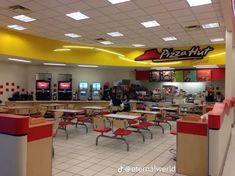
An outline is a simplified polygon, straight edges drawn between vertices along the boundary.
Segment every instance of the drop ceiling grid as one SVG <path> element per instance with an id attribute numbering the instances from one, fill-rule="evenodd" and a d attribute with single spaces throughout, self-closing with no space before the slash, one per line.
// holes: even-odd
<path id="1" fill-rule="evenodd" d="M 218 0 L 213 0 L 213 4 L 197 7 L 190 8 L 186 1 L 187 0 L 144 0 L 133 0 L 129 2 L 113 5 L 106 0 L 49 0 L 21 0 L 20 3 L 16 0 L 2 0 L 0 7 L 0 25 L 3 27 L 13 23 L 27 27 L 28 29 L 21 32 L 44 36 L 45 37 L 67 41 L 78 42 L 85 42 L 99 44 L 93 40 L 101 37 L 114 42 L 114 46 L 119 46 L 132 47 L 131 44 L 136 43 L 144 44 L 148 47 L 177 46 L 187 45 L 187 43 L 194 44 L 210 43 L 210 37 L 224 37 L 225 28 L 220 5 Z M 27 15 L 37 19 L 39 19 L 31 23 L 24 23 L 11 18 L 17 14 L 7 9 L 10 5 L 15 5 L 16 3 L 32 10 L 33 11 Z M 187 32 L 184 27 L 188 25 L 209 23 L 210 22 L 220 22 L 220 28 L 214 29 L 202 29 L 198 32 Z M 65 16 L 66 13 L 70 13 L 75 11 L 80 11 L 90 17 L 90 19 L 76 21 Z M 156 20 L 162 25 L 159 27 L 148 29 L 144 28 L 140 23 L 149 20 Z M 71 32 L 81 34 L 81 38 L 74 39 L 66 37 L 62 34 Z M 124 34 L 124 37 L 114 38 L 109 36 L 105 33 L 118 31 Z M 162 37 L 166 37 L 168 36 L 176 36 L 178 40 L 173 42 L 166 42 L 162 41 Z"/>

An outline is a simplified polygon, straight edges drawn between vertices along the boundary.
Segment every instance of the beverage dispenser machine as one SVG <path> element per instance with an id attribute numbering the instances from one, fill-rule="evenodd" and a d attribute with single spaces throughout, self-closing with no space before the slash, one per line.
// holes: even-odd
<path id="1" fill-rule="evenodd" d="M 88 100 L 89 92 L 88 87 L 89 87 L 87 82 L 80 82 L 79 85 L 79 99 L 82 100 Z"/>

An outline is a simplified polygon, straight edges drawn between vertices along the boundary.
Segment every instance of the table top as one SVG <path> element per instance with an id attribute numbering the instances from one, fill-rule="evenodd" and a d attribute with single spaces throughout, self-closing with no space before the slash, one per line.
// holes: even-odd
<path id="1" fill-rule="evenodd" d="M 131 112 L 137 113 L 150 114 L 160 114 L 160 112 L 153 111 L 139 110 L 132 110 Z"/>
<path id="2" fill-rule="evenodd" d="M 12 110 L 23 109 L 31 109 L 34 107 L 32 106 L 14 106 L 10 107 L 4 107 L 4 109 Z"/>
<path id="3" fill-rule="evenodd" d="M 83 109 L 87 109 L 100 110 L 107 109 L 107 107 L 101 106 L 85 106 L 81 108 Z"/>
<path id="4" fill-rule="evenodd" d="M 53 104 L 41 104 L 41 106 L 50 107 L 63 106 L 63 104 L 51 103 Z"/>
<path id="5" fill-rule="evenodd" d="M 110 118 L 125 119 L 129 119 L 130 120 L 139 118 L 139 116 L 131 115 L 117 114 L 108 114 L 103 116 Z"/>
<path id="6" fill-rule="evenodd" d="M 179 108 L 171 107 L 151 107 L 151 109 L 162 110 L 166 110 L 177 111 L 178 109 Z"/>
<path id="7" fill-rule="evenodd" d="M 84 110 L 80 110 L 68 109 L 56 109 L 51 111 L 55 112 L 59 112 L 72 113 L 79 113 L 84 112 Z"/>

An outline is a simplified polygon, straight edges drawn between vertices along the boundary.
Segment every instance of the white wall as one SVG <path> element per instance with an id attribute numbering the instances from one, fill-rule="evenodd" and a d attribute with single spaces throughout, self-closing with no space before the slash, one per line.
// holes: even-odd
<path id="1" fill-rule="evenodd" d="M 22 64 L 18 64 L 2 62 L 0 64 L 0 85 L 3 85 L 3 89 L 0 89 L 0 91 L 3 91 L 3 95 L 0 95 L 0 100 L 5 101 L 11 96 L 12 96 L 13 91 L 12 93 L 11 88 L 14 88 L 16 91 L 16 87 L 18 84 L 20 87 L 20 91 L 22 88 L 27 89 L 27 73 L 26 66 Z M 6 86 L 6 82 L 8 82 L 11 84 L 8 86 Z M 15 86 L 11 86 L 12 81 L 15 85 Z M 6 92 L 6 88 L 10 89 L 9 90 L 9 92 Z"/>

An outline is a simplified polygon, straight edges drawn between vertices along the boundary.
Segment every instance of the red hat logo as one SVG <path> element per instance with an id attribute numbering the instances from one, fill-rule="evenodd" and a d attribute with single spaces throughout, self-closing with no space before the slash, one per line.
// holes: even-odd
<path id="1" fill-rule="evenodd" d="M 151 50 L 146 50 L 143 55 L 141 55 L 136 58 L 135 57 L 135 61 L 142 61 L 147 60 L 160 59 L 161 55 L 158 51 L 157 49 L 149 49 Z"/>

